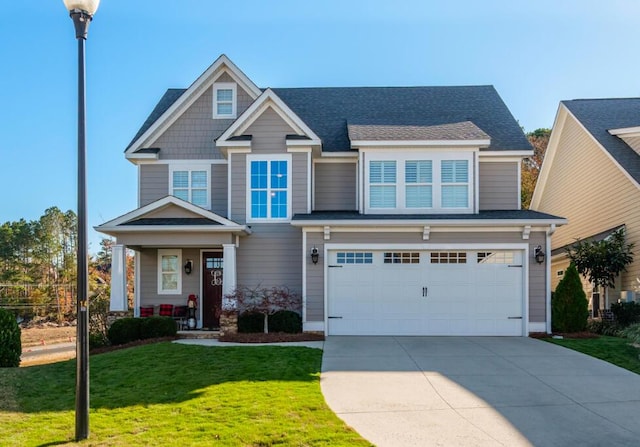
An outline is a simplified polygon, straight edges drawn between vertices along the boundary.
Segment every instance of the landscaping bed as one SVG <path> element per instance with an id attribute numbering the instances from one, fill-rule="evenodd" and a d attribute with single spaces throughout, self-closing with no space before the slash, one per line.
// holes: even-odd
<path id="1" fill-rule="evenodd" d="M 226 334 L 218 339 L 224 342 L 249 343 L 266 343 L 289 342 L 314 341 L 324 341 L 325 338 L 323 334 L 313 333 L 293 333 L 276 332 L 272 333 L 246 333 Z"/>

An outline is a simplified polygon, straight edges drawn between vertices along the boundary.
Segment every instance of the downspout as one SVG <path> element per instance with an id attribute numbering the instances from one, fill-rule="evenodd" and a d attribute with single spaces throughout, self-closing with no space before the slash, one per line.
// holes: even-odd
<path id="1" fill-rule="evenodd" d="M 545 282 L 546 304 L 546 330 L 548 334 L 552 334 L 551 317 L 551 237 L 556 230 L 556 224 L 551 224 L 550 228 L 546 233 L 546 245 L 547 255 L 545 258 Z"/>

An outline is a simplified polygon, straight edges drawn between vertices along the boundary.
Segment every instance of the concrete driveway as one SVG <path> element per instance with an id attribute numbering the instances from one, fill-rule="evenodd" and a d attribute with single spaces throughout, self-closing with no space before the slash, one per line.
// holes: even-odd
<path id="1" fill-rule="evenodd" d="M 321 385 L 326 401 L 334 412 L 364 437 L 378 446 L 578 446 L 625 446 L 640 445 L 640 376 L 597 359 L 541 341 L 529 338 L 459 337 L 328 337 L 324 345 Z"/>

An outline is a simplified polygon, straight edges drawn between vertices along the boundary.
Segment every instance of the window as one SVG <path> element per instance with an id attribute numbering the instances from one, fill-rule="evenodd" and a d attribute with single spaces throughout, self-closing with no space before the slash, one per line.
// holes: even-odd
<path id="1" fill-rule="evenodd" d="M 172 166 L 170 170 L 171 179 L 170 188 L 170 194 L 181 199 L 203 208 L 209 208 L 210 204 L 209 199 L 209 166 L 193 166 L 189 167 L 183 166 Z"/>
<path id="2" fill-rule="evenodd" d="M 290 218 L 290 156 L 274 157 L 270 159 L 258 159 L 248 156 L 248 177 L 249 187 L 248 208 L 247 212 L 251 219 L 257 220 L 264 219 L 284 220 Z"/>
<path id="3" fill-rule="evenodd" d="M 215 83 L 213 87 L 213 118 L 236 118 L 236 83 Z"/>
<path id="4" fill-rule="evenodd" d="M 369 167 L 370 199 L 370 208 L 396 208 L 396 161 L 371 161 Z"/>
<path id="5" fill-rule="evenodd" d="M 430 256 L 430 260 L 431 264 L 466 264 L 467 260 L 467 256 L 466 252 L 432 252 Z"/>
<path id="6" fill-rule="evenodd" d="M 442 152 L 426 151 L 384 152 L 373 151 L 364 153 L 367 160 L 364 166 L 365 213 L 380 214 L 393 212 L 410 214 L 429 213 L 469 213 L 473 211 L 472 201 L 474 180 L 473 159 L 473 152 Z"/>
<path id="7" fill-rule="evenodd" d="M 469 206 L 468 199 L 469 195 L 468 186 L 468 180 L 469 176 L 468 169 L 468 160 L 443 160 L 441 166 L 442 200 L 442 208 L 466 208 Z"/>
<path id="8" fill-rule="evenodd" d="M 181 270 L 181 250 L 176 250 L 158 249 L 158 264 L 157 268 L 158 274 L 158 294 L 181 294 L 182 279 Z"/>
<path id="9" fill-rule="evenodd" d="M 477 263 L 482 264 L 512 264 L 514 261 L 514 252 L 477 252 Z"/>
<path id="10" fill-rule="evenodd" d="M 417 252 L 385 252 L 383 258 L 384 264 L 418 264 L 420 261 L 420 254 Z"/>
<path id="11" fill-rule="evenodd" d="M 406 208 L 430 208 L 433 206 L 432 185 L 432 160 L 419 160 L 417 161 L 405 161 L 405 184 L 406 192 L 405 196 L 406 202 Z"/>
<path id="12" fill-rule="evenodd" d="M 373 264 L 373 253 L 369 252 L 337 252 L 337 264 Z"/>

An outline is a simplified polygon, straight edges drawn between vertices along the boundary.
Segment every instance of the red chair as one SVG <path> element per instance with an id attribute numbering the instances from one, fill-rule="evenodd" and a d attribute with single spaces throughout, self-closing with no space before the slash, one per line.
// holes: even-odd
<path id="1" fill-rule="evenodd" d="M 174 306 L 171 304 L 160 304 L 159 310 L 159 314 L 160 316 L 164 316 L 173 317 L 173 310 Z"/>
<path id="2" fill-rule="evenodd" d="M 140 306 L 140 317 L 144 318 L 153 316 L 154 312 L 154 306 Z"/>

